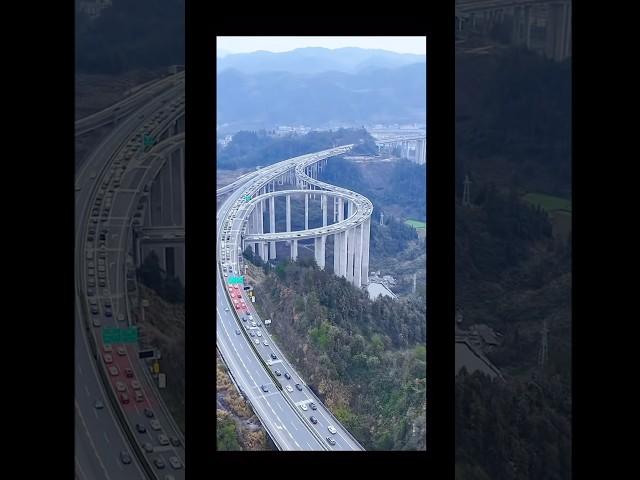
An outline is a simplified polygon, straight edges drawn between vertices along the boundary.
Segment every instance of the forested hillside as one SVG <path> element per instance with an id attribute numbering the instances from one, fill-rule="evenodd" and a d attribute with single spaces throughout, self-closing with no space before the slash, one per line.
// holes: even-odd
<path id="1" fill-rule="evenodd" d="M 268 272 L 268 276 L 256 286 L 257 307 L 262 317 L 273 319 L 271 328 L 280 346 L 310 386 L 363 445 L 367 450 L 406 449 L 425 449 L 426 381 L 426 306 L 423 298 L 415 297 L 396 301 L 384 297 L 372 302 L 365 293 L 330 273 L 317 269 L 313 260 L 302 260 L 295 263 L 285 262 Z"/>
<path id="2" fill-rule="evenodd" d="M 525 200 L 524 194 L 534 192 L 569 199 L 571 191 L 571 65 L 567 62 L 559 64 L 522 50 L 512 49 L 495 55 L 457 55 L 456 62 L 456 186 L 457 193 L 455 247 L 456 306 L 463 314 L 462 328 L 477 324 L 487 324 L 502 335 L 500 344 L 487 353 L 488 358 L 505 374 L 506 382 L 494 381 L 477 373 L 471 375 L 461 373 L 456 379 L 456 480 L 571 479 L 571 234 L 556 229 L 547 212 Z M 464 175 L 470 176 L 470 206 L 460 206 Z M 548 328 L 548 357 L 543 363 L 539 362 L 545 322 Z"/>
<path id="3" fill-rule="evenodd" d="M 341 145 L 354 144 L 353 152 L 363 154 L 371 154 L 378 151 L 373 139 L 365 129 L 341 129 L 329 131 L 312 131 L 305 135 L 295 135 L 280 137 L 269 135 L 266 130 L 256 131 L 241 131 L 235 134 L 231 142 L 224 148 L 218 146 L 217 155 L 217 169 L 234 169 L 268 165 L 297 156 L 330 148 Z"/>

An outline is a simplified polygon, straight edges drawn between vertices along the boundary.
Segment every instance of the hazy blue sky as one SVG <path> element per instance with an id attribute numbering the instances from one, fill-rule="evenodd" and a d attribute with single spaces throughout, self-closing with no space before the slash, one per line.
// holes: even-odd
<path id="1" fill-rule="evenodd" d="M 228 36 L 218 36 L 217 41 L 217 49 L 231 53 L 245 53 L 260 50 L 265 50 L 273 52 L 282 52 L 305 47 L 323 47 L 331 49 L 346 47 L 354 47 L 380 49 L 403 53 L 426 54 L 426 37 L 350 37 L 276 36 L 258 36 L 254 37 Z"/>

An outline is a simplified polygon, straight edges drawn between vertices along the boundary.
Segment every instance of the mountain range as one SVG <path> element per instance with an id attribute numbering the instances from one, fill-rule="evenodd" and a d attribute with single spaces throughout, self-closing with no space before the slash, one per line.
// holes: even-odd
<path id="1" fill-rule="evenodd" d="M 381 123 L 426 123 L 426 62 L 405 64 L 401 66 L 380 68 L 370 63 L 355 73 L 336 71 L 325 71 L 313 74 L 287 71 L 262 71 L 254 73 L 247 73 L 235 68 L 222 70 L 217 76 L 217 123 L 229 130 L 269 128 L 279 125 L 303 125 L 315 127 L 350 124 Z"/>
<path id="2" fill-rule="evenodd" d="M 426 63 L 426 55 L 404 54 L 378 49 L 366 49 L 351 47 L 332 49 L 316 47 L 307 47 L 285 52 L 278 52 L 258 51 L 249 53 L 231 54 L 221 50 L 217 55 L 217 71 L 221 73 L 229 69 L 235 69 L 248 74 L 270 71 L 286 71 L 291 73 L 310 74 L 332 71 L 347 73 L 356 73 L 373 68 L 392 68 L 415 63 Z"/>

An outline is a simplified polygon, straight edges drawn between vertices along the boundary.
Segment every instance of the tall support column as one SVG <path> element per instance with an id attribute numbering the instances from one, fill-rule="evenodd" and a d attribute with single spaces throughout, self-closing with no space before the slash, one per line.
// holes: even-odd
<path id="1" fill-rule="evenodd" d="M 361 273 L 362 263 L 363 241 L 363 223 L 354 229 L 356 239 L 355 243 L 356 247 L 355 253 L 354 274 L 354 285 L 359 288 L 361 285 L 361 280 L 362 276 Z"/>
<path id="2" fill-rule="evenodd" d="M 339 275 L 346 278 L 347 270 L 347 232 L 342 232 L 338 235 L 340 235 L 340 266 L 339 271 L 340 271 Z"/>
<path id="3" fill-rule="evenodd" d="M 324 235 L 320 238 L 320 258 L 319 256 L 320 261 L 318 265 L 321 270 L 325 270 L 326 258 L 326 241 L 327 237 L 328 236 Z"/>
<path id="4" fill-rule="evenodd" d="M 297 239 L 295 239 L 291 241 L 291 260 L 293 261 L 297 261 L 297 253 L 298 255 L 297 248 L 298 243 Z"/>
<path id="5" fill-rule="evenodd" d="M 309 228 L 308 216 L 309 208 L 309 195 L 305 193 L 305 230 L 308 230 Z"/>
<path id="6" fill-rule="evenodd" d="M 323 227 L 327 227 L 327 195 L 322 195 L 321 198 L 322 211 L 323 219 Z"/>
<path id="7" fill-rule="evenodd" d="M 270 233 L 275 233 L 276 229 L 275 222 L 275 197 L 271 196 L 270 199 L 270 205 L 269 209 L 270 217 Z M 271 240 L 269 250 L 269 259 L 276 259 L 276 242 Z"/>
<path id="8" fill-rule="evenodd" d="M 291 196 L 287 194 L 286 199 L 286 231 L 289 232 L 291 231 Z"/>
<path id="9" fill-rule="evenodd" d="M 258 233 L 263 234 L 264 232 L 264 200 L 260 200 L 259 205 L 258 228 Z M 259 256 L 263 261 L 267 261 L 267 256 L 265 250 L 265 244 L 261 241 L 258 245 Z"/>
<path id="10" fill-rule="evenodd" d="M 354 203 L 351 201 L 347 201 L 348 208 L 347 206 L 348 213 L 348 217 L 347 218 L 351 217 L 353 215 Z"/>
<path id="11" fill-rule="evenodd" d="M 531 46 L 531 28 L 532 24 L 531 7 L 530 5 L 525 5 L 524 8 L 524 42 L 528 50 Z"/>
<path id="12" fill-rule="evenodd" d="M 314 238 L 314 257 L 315 261 L 318 266 L 320 265 L 320 239 L 321 238 L 318 237 Z"/>
<path id="13" fill-rule="evenodd" d="M 361 265 L 362 272 L 361 276 L 362 280 L 362 283 L 366 285 L 369 283 L 369 257 L 370 235 L 370 228 L 371 220 L 369 217 L 364 224 L 363 239 L 363 243 L 362 266 Z"/>
<path id="14" fill-rule="evenodd" d="M 340 238 L 339 234 L 333 234 L 333 267 L 334 275 L 339 275 L 340 257 Z"/>
<path id="15" fill-rule="evenodd" d="M 339 222 L 344 220 L 344 202 L 343 198 L 340 197 L 338 200 L 338 220 Z"/>
<path id="16" fill-rule="evenodd" d="M 352 228 L 347 231 L 347 267 L 346 278 L 349 282 L 353 283 L 353 267 L 354 263 L 355 243 L 355 237 L 354 233 L 355 229 Z"/>
<path id="17" fill-rule="evenodd" d="M 337 221 L 337 197 L 333 196 L 333 223 L 336 223 Z"/>

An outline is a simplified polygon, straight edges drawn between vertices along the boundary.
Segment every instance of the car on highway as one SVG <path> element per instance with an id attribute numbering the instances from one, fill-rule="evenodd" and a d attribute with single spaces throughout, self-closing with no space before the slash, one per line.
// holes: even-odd
<path id="1" fill-rule="evenodd" d="M 181 442 L 178 438 L 174 437 L 170 437 L 170 442 L 172 446 L 177 447 L 181 446 Z"/>
<path id="2" fill-rule="evenodd" d="M 290 385 L 286 385 L 286 387 L 285 387 L 287 391 L 291 393 L 292 391 L 293 393 L 293 389 Z"/>
<path id="3" fill-rule="evenodd" d="M 132 461 L 130 454 L 126 451 L 121 451 L 120 454 L 120 458 L 123 464 L 130 464 Z"/>
<path id="4" fill-rule="evenodd" d="M 297 390 L 301 391 L 303 390 L 302 386 L 298 383 L 296 383 L 295 386 Z"/>
<path id="5" fill-rule="evenodd" d="M 128 378 L 132 378 L 134 375 L 134 373 L 132 369 L 128 367 L 125 367 L 124 370 L 125 376 Z"/>
<path id="6" fill-rule="evenodd" d="M 124 322 L 125 320 L 125 315 L 123 313 L 119 313 L 117 317 L 117 321 L 120 322 Z"/>
<path id="7" fill-rule="evenodd" d="M 152 453 L 154 449 L 152 444 L 148 442 L 144 442 L 142 446 L 146 453 Z"/>
<path id="8" fill-rule="evenodd" d="M 263 345 L 265 346 L 269 346 L 269 344 L 266 339 L 264 340 L 263 341 Z"/>
<path id="9" fill-rule="evenodd" d="M 227 312 L 229 311 L 229 308 L 227 307 L 225 307 L 224 311 Z"/>
<path id="10" fill-rule="evenodd" d="M 161 426 L 160 422 L 157 419 L 153 418 L 155 419 L 150 420 L 150 425 L 153 430 L 157 431 L 161 430 Z"/>
<path id="11" fill-rule="evenodd" d="M 259 329 L 256 333 L 257 336 L 260 337 L 262 336 L 262 334 L 260 330 Z"/>
<path id="12" fill-rule="evenodd" d="M 273 353 L 271 353 L 270 356 L 273 360 L 276 360 L 277 358 L 277 356 Z"/>
<path id="13" fill-rule="evenodd" d="M 97 399 L 94 404 L 94 407 L 98 410 L 102 409 L 104 408 L 104 404 L 101 399 Z"/>
<path id="14" fill-rule="evenodd" d="M 93 326 L 97 328 L 97 327 L 101 327 L 101 322 L 99 318 L 93 318 L 92 321 Z"/>
<path id="15" fill-rule="evenodd" d="M 153 418 L 154 417 L 154 413 L 151 409 L 145 408 L 144 411 L 144 415 L 149 418 Z"/>
<path id="16" fill-rule="evenodd" d="M 111 375 L 111 376 L 115 376 L 119 375 L 119 370 L 117 366 L 113 365 L 112 365 L 108 368 Z"/>
<path id="17" fill-rule="evenodd" d="M 117 354 L 120 356 L 125 356 L 127 353 L 125 347 L 121 346 L 120 345 L 117 349 Z"/>
<path id="18" fill-rule="evenodd" d="M 327 442 L 331 445 L 336 445 L 336 441 L 331 437 L 326 437 Z"/>
<path id="19" fill-rule="evenodd" d="M 141 434 L 146 433 L 146 428 L 143 424 L 137 423 L 136 426 L 136 431 Z"/>
<path id="20" fill-rule="evenodd" d="M 268 393 L 268 389 L 265 385 L 261 385 L 261 387 L 262 391 L 266 393 L 267 391 Z"/>
<path id="21" fill-rule="evenodd" d="M 92 305 L 90 309 L 92 314 L 95 315 L 97 315 L 99 313 L 99 309 L 96 305 Z"/>
<path id="22" fill-rule="evenodd" d="M 165 467 L 165 463 L 162 457 L 157 457 L 154 461 L 155 466 L 159 469 L 164 469 Z"/>
<path id="23" fill-rule="evenodd" d="M 139 381 L 134 379 L 130 383 L 131 387 L 135 390 L 137 390 L 141 388 L 140 382 Z"/>
<path id="24" fill-rule="evenodd" d="M 113 359 L 111 354 L 107 353 L 106 352 L 103 356 L 105 363 L 109 364 L 113 362 Z"/>
<path id="25" fill-rule="evenodd" d="M 141 402 L 144 400 L 144 396 L 141 390 L 135 390 L 134 393 L 135 398 L 136 402 Z"/>
<path id="26" fill-rule="evenodd" d="M 276 376 L 280 376 L 282 375 L 280 371 L 277 369 L 275 369 L 274 372 Z"/>
<path id="27" fill-rule="evenodd" d="M 255 337 L 255 333 L 254 331 L 250 331 L 249 333 L 251 337 Z"/>
<path id="28" fill-rule="evenodd" d="M 314 402 L 310 402 L 312 403 L 309 403 L 310 408 L 315 411 L 316 409 L 317 411 L 317 406 Z"/>
<path id="29" fill-rule="evenodd" d="M 257 338 L 255 338 L 255 342 L 258 346 L 260 344 L 260 340 Z"/>
<path id="30" fill-rule="evenodd" d="M 309 419 L 310 420 L 312 424 L 317 424 L 318 422 L 317 418 L 314 416 L 310 416 Z"/>
<path id="31" fill-rule="evenodd" d="M 121 393 L 120 394 L 120 399 L 123 404 L 128 404 L 129 402 L 129 397 L 127 393 L 123 392 Z"/>
<path id="32" fill-rule="evenodd" d="M 284 372 L 284 377 L 287 379 L 291 379 L 291 375 L 287 372 Z"/>
<path id="33" fill-rule="evenodd" d="M 303 411 L 307 411 L 308 409 L 307 405 L 303 403 L 304 404 L 300 404 L 300 406 Z"/>
<path id="34" fill-rule="evenodd" d="M 169 458 L 169 462 L 172 468 L 174 469 L 178 469 L 182 468 L 182 464 L 179 458 L 175 456 L 173 456 Z"/>
<path id="35" fill-rule="evenodd" d="M 337 432 L 337 430 L 331 425 L 330 425 L 327 427 L 329 432 L 333 434 L 336 434 Z"/>
<path id="36" fill-rule="evenodd" d="M 242 332 L 238 329 L 235 330 L 236 335 L 240 335 L 241 333 Z"/>
<path id="37" fill-rule="evenodd" d="M 116 390 L 119 392 L 125 392 L 127 389 L 126 385 L 122 382 L 118 381 L 117 383 L 116 381 Z"/>
<path id="38" fill-rule="evenodd" d="M 110 353 L 114 350 L 113 349 L 111 344 L 104 344 L 103 347 L 104 352 L 106 353 Z"/>
<path id="39" fill-rule="evenodd" d="M 170 444 L 168 437 L 164 434 L 159 434 L 158 437 L 158 441 L 161 446 L 165 446 Z"/>

